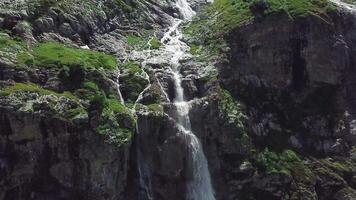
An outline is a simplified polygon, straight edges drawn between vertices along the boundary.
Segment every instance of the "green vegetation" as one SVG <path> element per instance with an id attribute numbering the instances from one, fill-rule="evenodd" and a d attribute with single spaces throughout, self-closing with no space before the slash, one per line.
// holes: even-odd
<path id="1" fill-rule="evenodd" d="M 127 42 L 130 46 L 134 47 L 137 46 L 141 46 L 145 45 L 146 42 L 145 41 L 143 38 L 132 34 L 131 34 L 127 36 Z"/>
<path id="2" fill-rule="evenodd" d="M 154 49 L 158 49 L 160 48 L 162 44 L 161 43 L 157 38 L 153 36 L 154 37 L 150 36 L 153 34 L 152 31 L 153 30 L 146 30 L 142 31 L 144 32 L 143 36 L 139 36 L 132 34 L 127 35 L 126 38 L 127 43 L 133 48 L 138 49 L 149 49 L 147 48 Z"/>
<path id="3" fill-rule="evenodd" d="M 207 5 L 201 10 L 193 21 L 184 28 L 184 32 L 191 37 L 190 43 L 191 53 L 201 60 L 205 60 L 215 59 L 226 46 L 223 35 L 228 33 L 236 27 L 246 24 L 254 20 L 263 20 L 266 16 L 279 13 L 282 13 L 288 16 L 292 20 L 308 16 L 314 16 L 328 22 L 328 13 L 335 10 L 335 6 L 327 0 L 216 0 L 211 5 Z"/>
<path id="4" fill-rule="evenodd" d="M 104 135 L 108 136 L 108 142 L 113 143 L 119 146 L 126 144 L 131 140 L 134 131 L 136 120 L 133 114 L 130 110 L 115 99 L 105 99 L 102 101 L 103 110 L 101 115 L 100 124 L 96 129 L 98 133 Z"/>
<path id="5" fill-rule="evenodd" d="M 263 172 L 270 173 L 285 173 L 290 174 L 292 170 L 293 171 L 295 166 L 301 164 L 302 161 L 300 159 L 293 150 L 286 150 L 281 153 L 277 153 L 266 149 L 265 150 L 261 152 L 257 155 L 256 164 L 259 170 Z"/>
<path id="6" fill-rule="evenodd" d="M 326 14 L 334 9 L 334 7 L 329 1 L 325 0 L 254 0 L 250 1 L 242 0 L 215 0 L 210 12 L 218 12 L 217 21 L 216 25 L 220 28 L 225 29 L 230 29 L 240 24 L 251 20 L 254 18 L 259 18 L 269 14 L 276 13 L 285 13 L 293 19 L 295 18 L 308 16 L 309 15 L 320 16 L 318 17 L 326 16 Z"/>
<path id="7" fill-rule="evenodd" d="M 244 115 L 240 105 L 231 95 L 228 91 L 224 90 L 222 90 L 220 96 L 219 103 L 218 101 L 219 114 L 225 121 L 225 122 L 229 124 L 233 124 L 239 128 L 243 129 L 246 116 Z"/>
<path id="8" fill-rule="evenodd" d="M 7 97 L 12 101 L 16 102 L 16 108 L 22 111 L 29 112 L 33 112 L 41 110 L 43 114 L 44 113 L 51 113 L 51 117 L 59 118 L 70 123 L 72 123 L 75 118 L 87 119 L 87 112 L 80 102 L 78 98 L 68 91 L 61 93 L 41 88 L 41 87 L 33 83 L 14 83 L 16 84 L 5 87 L 0 90 L 0 96 Z M 35 93 L 39 96 L 34 95 L 30 95 L 27 93 Z M 45 98 L 42 98 L 46 95 L 52 95 Z M 67 100 L 58 97 L 66 97 Z M 71 103 L 67 103 L 70 99 Z M 11 98 L 7 96 L 12 95 Z M 58 98 L 53 98 L 53 96 L 57 97 Z"/>
<path id="9" fill-rule="evenodd" d="M 18 62 L 19 63 L 26 63 L 30 64 L 30 62 L 26 62 L 31 59 L 31 55 L 28 52 L 27 46 L 26 45 L 21 39 L 17 38 L 11 38 L 8 34 L 0 32 L 0 58 L 6 59 L 9 60 L 14 63 Z"/>
<path id="10" fill-rule="evenodd" d="M 58 68 L 62 68 L 66 67 L 70 68 L 75 67 L 79 68 L 83 68 L 83 70 L 96 69 L 114 70 L 117 69 L 117 63 L 116 59 L 112 56 L 99 52 L 88 50 L 76 48 L 67 47 L 62 44 L 54 42 L 40 43 L 32 49 L 28 49 L 24 41 L 16 38 L 12 38 L 6 34 L 2 33 L 0 36 L 0 58 L 4 58 L 8 59 L 14 63 L 24 66 L 32 67 L 33 66 L 39 67 Z"/>
<path id="11" fill-rule="evenodd" d="M 8 86 L 0 90 L 0 95 L 3 96 L 7 96 L 13 93 L 20 91 L 35 93 L 39 94 L 40 95 L 54 95 L 60 97 L 62 96 L 75 101 L 78 101 L 78 98 L 76 97 L 71 93 L 66 91 L 67 92 L 62 93 L 58 93 L 50 90 L 44 89 L 35 84 L 31 83 L 15 83 L 14 85 L 10 86 Z"/>
<path id="12" fill-rule="evenodd" d="M 136 62 L 129 61 L 118 67 L 126 71 L 125 75 L 121 77 L 122 81 L 126 91 L 129 91 L 129 94 L 127 94 L 127 98 L 129 102 L 135 102 L 139 95 L 144 89 L 147 84 L 147 80 L 144 77 L 143 71 L 140 67 Z"/>
<path id="13" fill-rule="evenodd" d="M 130 1 L 130 3 L 126 3 L 129 1 L 121 0 L 114 0 L 114 4 L 115 2 L 116 9 L 123 10 L 127 12 L 133 12 L 137 6 L 138 5 L 134 4 L 134 1 Z"/>
<path id="14" fill-rule="evenodd" d="M 100 68 L 108 70 L 113 70 L 117 68 L 117 63 L 114 57 L 107 55 L 103 53 L 89 50 L 74 48 L 67 47 L 62 44 L 53 42 L 46 43 L 42 43 L 33 49 L 33 59 L 32 63 L 37 66 L 44 67 L 55 67 L 70 66 L 77 65 L 82 66 L 86 69 L 100 69 Z"/>
<path id="15" fill-rule="evenodd" d="M 161 46 L 162 45 L 160 41 L 155 37 L 154 37 L 149 40 L 150 48 L 153 49 L 159 49 Z"/>

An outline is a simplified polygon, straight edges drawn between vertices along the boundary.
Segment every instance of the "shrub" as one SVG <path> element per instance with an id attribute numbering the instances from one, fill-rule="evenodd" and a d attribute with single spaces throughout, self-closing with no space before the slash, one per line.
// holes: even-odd
<path id="1" fill-rule="evenodd" d="M 222 90 L 218 104 L 219 111 L 219 115 L 224 119 L 227 124 L 233 124 L 242 129 L 244 128 L 244 121 L 246 117 L 243 113 L 243 112 L 240 105 L 231 95 L 228 91 L 224 90 Z"/>
<path id="2" fill-rule="evenodd" d="M 265 149 L 265 150 L 258 154 L 256 162 L 257 166 L 260 170 L 261 171 L 269 173 L 279 172 L 286 173 L 291 174 L 289 173 L 293 170 L 293 166 L 297 163 L 300 165 L 301 161 L 294 151 L 290 150 L 285 150 L 285 151 L 281 153 L 277 153 L 272 151 L 269 151 L 269 149 Z"/>

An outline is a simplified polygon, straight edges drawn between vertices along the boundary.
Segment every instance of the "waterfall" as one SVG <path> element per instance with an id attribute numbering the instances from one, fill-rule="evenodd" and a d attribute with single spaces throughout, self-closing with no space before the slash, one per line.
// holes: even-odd
<path id="1" fill-rule="evenodd" d="M 184 90 L 182 86 L 182 78 L 180 61 L 189 53 L 189 46 L 185 43 L 182 40 L 183 35 L 179 28 L 182 23 L 186 21 L 189 21 L 194 17 L 195 13 L 190 6 L 187 0 L 177 0 L 176 5 L 182 19 L 176 18 L 172 18 L 171 25 L 165 33 L 161 40 L 163 45 L 160 49 L 156 51 L 160 51 L 169 57 L 169 68 L 166 73 L 170 73 L 174 83 L 175 97 L 171 103 L 168 95 L 157 78 L 158 83 L 168 102 L 173 104 L 176 109 L 176 116 L 170 116 L 176 120 L 176 125 L 180 132 L 176 134 L 184 137 L 187 147 L 187 169 L 186 200 L 215 200 L 213 188 L 211 182 L 207 159 L 204 154 L 202 146 L 199 140 L 191 130 L 191 124 L 189 116 L 190 106 L 189 102 L 187 102 L 184 96 Z M 151 187 L 150 172 L 143 156 L 139 143 L 140 134 L 138 124 L 136 125 L 137 137 L 137 158 L 139 182 L 140 192 L 139 199 L 155 199 Z M 136 105 L 142 100 L 145 93 L 151 86 L 150 78 L 146 72 L 144 72 L 145 78 L 148 82 L 148 86 L 140 93 L 133 107 L 134 112 L 136 109 Z M 145 52 L 145 53 L 152 56 L 155 51 L 151 49 Z M 142 64 L 144 69 L 146 64 L 144 60 Z"/>
<path id="2" fill-rule="evenodd" d="M 117 72 L 116 82 L 116 86 L 119 97 L 119 99 L 121 103 L 122 104 L 123 104 L 124 106 L 125 102 L 120 89 L 120 77 L 121 73 L 119 68 Z"/>
<path id="3" fill-rule="evenodd" d="M 335 4 L 348 10 L 351 12 L 356 12 L 356 6 L 355 4 L 351 4 L 346 2 L 344 2 L 340 0 L 329 0 Z"/>
<path id="4" fill-rule="evenodd" d="M 170 62 L 171 72 L 173 76 L 176 96 L 173 102 L 177 112 L 177 125 L 183 134 L 186 140 L 191 158 L 190 163 L 192 171 L 192 175 L 187 182 L 187 200 L 215 200 L 214 194 L 209 173 L 207 160 L 205 156 L 200 142 L 191 129 L 191 125 L 189 116 L 190 106 L 184 97 L 184 90 L 182 86 L 182 76 L 180 72 L 180 61 L 189 49 L 189 47 L 182 40 L 182 34 L 179 29 L 180 24 L 186 20 L 191 20 L 195 13 L 191 8 L 186 0 L 178 0 L 176 4 L 177 7 L 182 14 L 183 20 L 179 19 L 175 19 L 169 29 L 161 40 L 161 42 L 165 44 L 165 51 L 169 52 L 171 56 Z"/>

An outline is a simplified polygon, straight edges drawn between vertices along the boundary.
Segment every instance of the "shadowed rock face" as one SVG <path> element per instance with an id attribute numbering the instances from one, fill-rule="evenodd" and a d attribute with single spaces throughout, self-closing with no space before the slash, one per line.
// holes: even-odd
<path id="1" fill-rule="evenodd" d="M 124 191 L 124 187 L 127 179 L 126 174 L 128 166 L 128 152 L 126 147 L 120 149 L 112 145 L 105 143 L 104 138 L 85 128 L 74 127 L 57 119 L 44 118 L 39 116 L 19 113 L 12 113 L 5 109 L 1 109 L 0 123 L 1 141 L 0 147 L 1 179 L 1 188 L 0 192 L 2 199 L 73 199 L 121 199 Z"/>
<path id="2" fill-rule="evenodd" d="M 353 72 L 353 55 L 355 43 L 350 37 L 351 33 L 355 31 L 353 25 L 345 26 L 344 23 L 353 22 L 353 16 L 347 14 L 343 15 L 335 15 L 325 21 L 312 17 L 292 21 L 285 16 L 272 16 L 260 22 L 238 28 L 227 36 L 228 43 L 231 49 L 228 67 L 221 67 L 222 83 L 235 95 L 246 100 L 247 103 L 258 110 L 251 118 L 253 124 L 260 122 L 270 114 L 269 121 L 280 125 L 274 132 L 286 131 L 291 132 L 294 137 L 285 140 L 293 143 L 294 147 L 303 149 L 307 148 L 317 152 L 329 154 L 342 153 L 349 148 L 349 144 L 354 145 L 353 141 L 348 139 L 351 135 L 347 125 L 350 121 L 348 113 L 352 113 L 350 95 L 345 95 L 345 89 L 350 90 L 353 86 L 347 81 Z M 270 137 L 269 133 L 254 128 L 256 136 L 264 138 Z M 263 126 L 270 126 L 266 121 Z"/>

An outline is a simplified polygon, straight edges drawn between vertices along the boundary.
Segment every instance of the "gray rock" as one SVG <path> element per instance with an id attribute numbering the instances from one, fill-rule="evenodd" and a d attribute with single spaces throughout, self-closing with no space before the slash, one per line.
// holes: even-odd
<path id="1" fill-rule="evenodd" d="M 64 36 L 69 37 L 75 34 L 75 31 L 74 31 L 69 23 L 63 23 L 63 24 L 59 26 L 59 30 L 60 34 Z"/>

